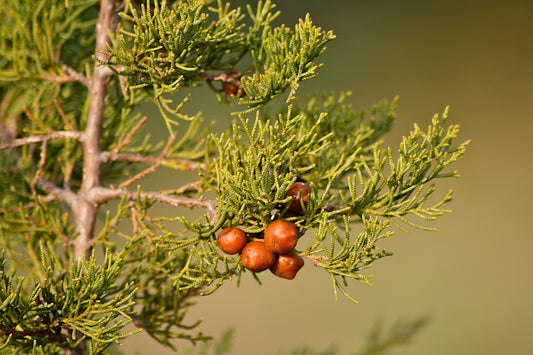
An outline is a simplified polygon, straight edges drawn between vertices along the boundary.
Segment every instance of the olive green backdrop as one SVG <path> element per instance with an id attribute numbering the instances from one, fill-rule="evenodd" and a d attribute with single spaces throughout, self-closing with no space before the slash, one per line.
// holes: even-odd
<path id="1" fill-rule="evenodd" d="M 336 33 L 337 39 L 330 44 L 317 78 L 303 84 L 302 92 L 337 90 L 353 90 L 352 103 L 358 108 L 368 108 L 379 100 L 399 95 L 398 119 L 392 132 L 386 136 L 386 144 L 395 147 L 415 122 L 426 128 L 434 113 L 441 113 L 447 104 L 451 106 L 449 122 L 461 124 L 461 140 L 473 139 L 464 159 L 454 166 L 463 176 L 459 179 L 438 182 L 441 195 L 452 187 L 455 199 L 447 206 L 455 211 L 432 223 L 440 230 L 435 233 L 412 230 L 408 233 L 399 233 L 380 245 L 396 254 L 373 267 L 373 288 L 352 281 L 348 291 L 361 302 L 357 306 L 342 298 L 335 302 L 327 274 L 308 263 L 294 281 L 285 281 L 265 272 L 261 288 L 247 273 L 238 289 L 235 282 L 229 282 L 213 295 L 199 299 L 188 315 L 190 321 L 205 319 L 199 329 L 217 337 L 226 327 L 235 326 L 234 354 L 273 354 L 302 344 L 322 349 L 334 343 L 346 354 L 357 347 L 376 319 L 383 318 L 388 325 L 401 316 L 430 315 L 431 322 L 402 353 L 443 355 L 456 354 L 533 354 L 533 279 L 532 190 L 533 115 L 533 1 L 478 1 L 292 0 L 276 2 L 283 15 L 275 23 L 292 25 L 309 11 L 315 23 Z M 230 122 L 229 109 L 216 103 L 212 94 L 208 92 L 188 106 L 191 111 L 201 108 L 207 120 L 217 120 L 217 127 L 222 128 Z M 142 333 L 128 340 L 121 349 L 127 354 L 172 354 Z M 176 179 L 171 171 L 147 182 L 152 188 Z M 164 126 L 153 110 L 154 133 L 164 134 Z M 190 346 L 185 342 L 177 342 L 178 347 Z M 231 2 L 242 6 L 245 1 Z"/>

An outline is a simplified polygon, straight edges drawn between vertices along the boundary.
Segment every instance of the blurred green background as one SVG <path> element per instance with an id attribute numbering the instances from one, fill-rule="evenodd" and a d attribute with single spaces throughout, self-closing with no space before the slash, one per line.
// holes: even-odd
<path id="1" fill-rule="evenodd" d="M 370 287 L 352 281 L 348 291 L 361 302 L 356 305 L 343 298 L 334 301 L 330 280 L 325 272 L 308 264 L 292 283 L 264 272 L 262 288 L 247 274 L 238 289 L 235 282 L 229 282 L 212 296 L 199 298 L 187 317 L 191 323 L 202 317 L 199 329 L 215 337 L 231 326 L 236 327 L 232 354 L 272 354 L 302 345 L 323 349 L 335 343 L 344 355 L 357 348 L 376 320 L 382 317 L 387 325 L 402 316 L 430 315 L 431 321 L 401 353 L 418 354 L 533 354 L 533 257 L 532 213 L 533 95 L 533 1 L 483 1 L 292 0 L 276 2 L 282 14 L 275 24 L 285 23 L 291 26 L 308 12 L 315 23 L 337 35 L 322 58 L 323 65 L 318 77 L 303 84 L 301 92 L 304 96 L 316 91 L 351 90 L 355 109 L 368 109 L 380 100 L 400 96 L 397 121 L 385 144 L 395 148 L 403 135 L 407 135 L 415 122 L 425 129 L 434 113 L 441 113 L 447 105 L 451 106 L 449 123 L 461 125 L 460 141 L 473 139 L 464 158 L 452 167 L 460 172 L 462 178 L 438 183 L 441 196 L 451 187 L 455 199 L 447 206 L 454 211 L 429 225 L 440 230 L 435 233 L 413 230 L 398 233 L 380 245 L 396 255 L 378 262 L 372 269 L 374 286 Z M 217 120 L 219 128 L 229 125 L 231 108 L 219 105 L 211 93 L 199 90 L 203 94 L 188 106 L 191 112 L 200 108 L 208 121 Z M 145 335 L 139 334 L 126 341 L 121 350 L 128 354 L 172 354 Z M 151 179 L 147 186 L 157 187 L 163 180 Z M 155 135 L 166 133 L 161 120 Z M 179 349 L 190 345 L 185 342 L 176 342 Z M 175 178 L 168 171 L 160 179 Z M 232 6 L 243 5 L 246 1 L 233 1 Z"/>

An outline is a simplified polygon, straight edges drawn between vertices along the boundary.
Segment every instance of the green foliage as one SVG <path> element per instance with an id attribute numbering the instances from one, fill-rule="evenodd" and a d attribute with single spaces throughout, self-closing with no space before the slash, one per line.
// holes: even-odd
<path id="1" fill-rule="evenodd" d="M 119 65 L 124 68 L 121 74 L 128 77 L 131 88 L 147 86 L 161 87 L 169 91 L 176 91 L 182 86 L 202 79 L 202 74 L 209 70 L 231 70 L 238 60 L 241 52 L 247 50 L 248 39 L 241 32 L 243 25 L 238 23 L 243 17 L 238 10 L 230 10 L 219 2 L 219 9 L 210 8 L 211 12 L 218 16 L 217 21 L 211 21 L 207 12 L 207 1 L 191 1 L 187 2 L 176 2 L 174 7 L 167 6 L 166 2 L 142 5 L 139 11 L 131 2 L 126 12 L 120 14 L 126 22 L 125 26 L 131 25 L 131 32 L 121 26 L 109 52 L 111 59 L 105 64 L 112 65 Z"/>
<path id="2" fill-rule="evenodd" d="M 5 0 L 2 6 L 2 11 L 0 15 L 0 69 L 0 79 L 21 82 L 28 80 L 46 80 L 53 77 L 68 77 L 64 65 L 79 71 L 85 71 L 87 65 L 92 62 L 91 55 L 95 40 L 94 28 L 98 12 L 98 0 L 70 0 L 67 7 L 64 0 L 22 0 Z"/>
<path id="3" fill-rule="evenodd" d="M 335 163 L 342 159 L 353 156 L 356 161 L 368 161 L 373 156 L 374 143 L 381 143 L 382 136 L 390 130 L 396 117 L 394 111 L 399 98 L 394 98 L 391 102 L 383 101 L 374 106 L 370 111 L 369 115 L 363 110 L 356 112 L 352 106 L 345 102 L 351 97 L 351 92 L 342 92 L 337 95 L 329 94 L 315 95 L 309 98 L 302 104 L 298 104 L 292 109 L 295 115 L 302 115 L 306 117 L 302 123 L 304 131 L 313 130 L 320 136 L 329 136 L 327 148 L 322 150 L 312 163 L 316 168 L 300 171 L 303 179 L 310 181 L 317 181 L 326 180 L 327 173 L 335 168 Z M 345 185 L 344 177 L 355 171 L 352 164 L 344 164 L 343 169 L 333 183 L 333 187 L 341 187 Z"/>
<path id="4" fill-rule="evenodd" d="M 0 260 L 0 301 L 0 328 L 2 332 L 3 349 L 15 351 L 50 353 L 62 348 L 75 347 L 86 340 L 89 354 L 98 354 L 112 343 L 131 334 L 117 334 L 131 320 L 128 314 L 133 304 L 132 297 L 136 291 L 132 283 L 116 285 L 116 281 L 121 275 L 122 268 L 120 259 L 107 254 L 101 266 L 94 258 L 76 263 L 72 263 L 66 269 L 61 265 L 62 261 L 42 245 L 42 262 L 43 268 L 40 273 L 41 282 L 31 285 L 26 282 L 24 277 L 15 278 L 14 271 L 6 271 L 4 256 Z"/>
<path id="5" fill-rule="evenodd" d="M 175 283 L 180 281 L 184 267 L 190 254 L 184 251 L 173 253 L 168 249 L 164 248 L 158 243 L 147 243 L 144 236 L 140 236 L 127 244 L 121 254 L 124 258 L 125 272 L 122 273 L 124 278 L 122 284 L 132 283 L 140 290 L 131 298 L 136 307 L 131 311 L 134 324 L 140 328 L 145 330 L 149 335 L 162 344 L 175 350 L 175 345 L 169 341 L 173 339 L 187 339 L 193 343 L 210 339 L 209 335 L 205 336 L 200 332 L 196 334 L 190 334 L 186 332 L 199 326 L 199 321 L 190 324 L 186 323 L 185 318 L 188 308 L 195 304 L 190 299 L 198 295 L 201 285 L 178 292 Z"/>
<path id="6" fill-rule="evenodd" d="M 195 342 L 208 340 L 185 316 L 197 296 L 213 293 L 228 280 L 248 277 L 238 255 L 226 255 L 216 246 L 217 233 L 226 226 L 238 226 L 256 238 L 273 219 L 283 218 L 295 222 L 302 238 L 295 252 L 330 275 L 334 291 L 356 301 L 348 291 L 350 278 L 369 284 L 368 268 L 391 253 L 378 248 L 379 240 L 392 235 L 394 226 L 430 229 L 415 219 L 431 220 L 448 211 L 442 207 L 451 200 L 451 192 L 437 198 L 435 180 L 459 175 L 447 168 L 464 154 L 466 143 L 454 145 L 459 127 L 446 124 L 447 113 L 434 117 L 426 132 L 416 126 L 396 150 L 383 147 L 382 136 L 392 128 L 397 100 L 379 103 L 368 112 L 354 110 L 348 102 L 350 93 L 316 95 L 301 101 L 296 94 L 301 81 L 317 76 L 318 60 L 334 35 L 314 26 L 308 14 L 292 29 L 272 24 L 278 14 L 270 1 L 258 2 L 255 8 L 233 9 L 220 1 L 126 1 L 123 8 L 113 2 L 86 0 L 22 1 L 6 0 L 0 6 L 0 244 L 5 253 L 0 262 L 0 340 L 3 351 L 41 353 L 100 353 L 130 334 L 122 332 L 129 321 L 167 347 L 175 348 L 174 338 Z M 230 129 L 222 133 L 212 132 L 199 113 L 185 114 L 188 95 L 179 93 L 197 85 L 207 85 L 221 102 L 240 105 Z M 145 191 L 143 178 L 162 167 L 170 168 L 177 175 L 187 172 L 188 183 L 165 190 Z M 139 104 L 153 99 L 169 131 L 168 137 L 152 145 L 144 124 L 159 117 L 144 117 L 138 112 Z M 312 189 L 301 216 L 289 211 L 287 192 L 295 181 L 306 181 Z M 266 114 L 265 105 L 287 92 L 286 106 L 277 114 Z M 409 332 L 374 338 L 375 348 L 408 337 Z M 216 353 L 227 352 L 227 333 Z M 170 217 L 160 209 L 162 204 L 173 206 Z M 233 84 L 238 94 L 224 87 Z M 206 213 L 189 214 L 191 208 Z M 182 101 L 172 104 L 178 95 Z"/>
<path id="7" fill-rule="evenodd" d="M 346 291 L 348 277 L 367 283 L 370 276 L 363 273 L 374 261 L 393 254 L 378 249 L 376 243 L 379 239 L 391 236 L 393 231 L 387 231 L 390 222 L 402 221 L 417 226 L 404 216 L 412 215 L 431 220 L 445 211 L 439 207 L 450 200 L 450 192 L 432 207 L 425 207 L 425 202 L 435 190 L 433 186 L 424 194 L 420 193 L 425 184 L 435 178 L 456 176 L 455 172 L 441 174 L 443 168 L 462 156 L 465 146 L 451 147 L 451 140 L 456 136 L 457 126 L 445 127 L 446 113 L 441 121 L 436 115 L 426 134 L 417 127 L 400 147 L 398 162 L 393 163 L 391 148 L 381 149 L 376 132 L 382 133 L 389 129 L 393 116 L 394 104 L 381 103 L 372 110 L 372 114 L 367 120 L 363 113 L 357 114 L 342 104 L 347 95 L 342 94 L 339 98 L 324 96 L 322 106 L 326 106 L 325 112 L 318 114 L 314 108 L 316 101 L 311 99 L 309 108 L 295 108 L 296 114 L 280 114 L 274 121 L 257 119 L 253 123 L 243 119 L 227 134 L 211 137 L 212 144 L 217 147 L 218 156 L 206 169 L 211 175 L 205 177 L 205 181 L 216 181 L 214 188 L 218 196 L 220 213 L 230 225 L 240 226 L 245 232 L 254 233 L 262 231 L 273 218 L 284 218 L 295 222 L 303 236 L 309 229 L 315 236 L 315 242 L 307 246 L 299 245 L 302 254 L 331 275 L 335 292 L 340 291 L 349 298 L 355 301 Z M 217 260 L 226 266 L 225 274 L 211 273 L 212 277 L 230 278 L 244 270 L 238 265 L 238 258 L 220 254 L 212 241 L 205 238 L 198 241 L 206 251 L 202 263 L 214 266 Z M 310 196 L 303 216 L 294 216 L 284 207 L 289 200 L 285 193 L 296 179 L 307 181 L 313 190 Z M 363 230 L 356 238 L 350 237 L 354 222 L 363 223 Z M 203 281 L 214 282 L 208 273 L 201 273 Z M 336 128 L 328 127 L 329 119 L 341 125 Z M 385 163 L 390 163 L 390 176 L 386 178 Z M 207 230 L 198 226 L 189 228 L 198 232 Z M 333 159 L 332 152 L 337 152 L 339 159 Z M 407 163 L 406 150 L 410 156 Z M 348 120 L 344 117 L 357 118 Z"/>
<path id="8" fill-rule="evenodd" d="M 162 96 L 166 93 L 172 93 L 205 80 L 214 80 L 214 73 L 229 73 L 237 71 L 242 88 L 249 98 L 240 98 L 239 103 L 251 107 L 245 112 L 250 112 L 263 106 L 290 88 L 293 99 L 299 82 L 314 77 L 319 66 L 313 61 L 324 52 L 326 43 L 335 38 L 331 32 L 325 32 L 313 25 L 308 15 L 295 26 L 294 32 L 284 26 L 272 29 L 269 24 L 280 14 L 271 12 L 274 6 L 270 1 L 258 2 L 256 13 L 248 6 L 248 12 L 252 23 L 246 32 L 240 8 L 230 10 L 229 6 L 217 0 L 218 8 L 208 7 L 209 1 L 176 2 L 167 6 L 166 2 L 142 5 L 138 10 L 130 3 L 128 9 L 121 15 L 124 20 L 123 26 L 118 28 L 109 51 L 105 52 L 110 58 L 105 64 L 127 79 L 128 94 L 134 96 L 138 88 L 147 87 L 153 89 L 155 100 L 169 127 L 178 123 L 169 117 L 168 113 L 187 119 L 179 111 L 180 104 L 175 110 L 169 106 L 171 99 Z M 252 63 L 251 67 L 237 70 L 239 63 L 249 53 Z M 218 17 L 216 21 L 210 20 L 210 13 Z M 247 73 L 254 73 L 249 76 L 241 76 Z"/>
<path id="9" fill-rule="evenodd" d="M 288 88 L 292 88 L 289 100 L 293 98 L 298 86 L 299 82 L 316 76 L 316 69 L 320 66 L 312 61 L 325 51 L 325 44 L 336 37 L 330 32 L 324 32 L 312 24 L 308 14 L 304 20 L 300 20 L 293 32 L 285 26 L 265 31 L 260 41 L 261 45 L 251 52 L 253 63 L 254 74 L 249 77 L 244 77 L 242 81 L 243 89 L 250 98 L 240 100 L 240 104 L 246 104 L 250 106 L 250 112 L 262 106 L 281 94 Z"/>
<path id="10" fill-rule="evenodd" d="M 205 343 L 200 345 L 195 348 L 191 348 L 185 349 L 185 355 L 205 355 L 209 354 L 216 355 L 230 354 L 232 349 L 231 344 L 233 337 L 235 331 L 234 328 L 228 328 L 215 340 L 209 343 Z"/>
<path id="11" fill-rule="evenodd" d="M 405 216 L 411 214 L 426 220 L 433 220 L 438 216 L 450 211 L 439 208 L 451 200 L 451 190 L 440 201 L 429 207 L 424 206 L 428 199 L 436 190 L 435 185 L 431 184 L 424 193 L 425 186 L 432 180 L 445 177 L 458 177 L 457 172 L 442 172 L 446 167 L 463 156 L 468 141 L 456 147 L 452 146 L 452 141 L 457 135 L 459 129 L 458 125 L 446 126 L 447 114 L 447 108 L 441 118 L 436 114 L 426 133 L 416 125 L 408 137 L 404 137 L 399 149 L 399 157 L 395 162 L 391 150 L 375 150 L 372 164 L 364 161 L 356 166 L 356 175 L 349 181 L 350 197 L 348 202 L 354 212 L 360 214 L 372 214 L 390 218 L 394 222 L 399 220 L 413 226 L 423 228 L 407 220 Z M 388 176 L 385 171 L 388 162 L 389 171 Z"/>
<path id="12" fill-rule="evenodd" d="M 426 326 L 429 318 L 423 317 L 415 319 L 399 319 L 387 330 L 384 329 L 383 321 L 379 321 L 375 322 L 374 326 L 360 350 L 355 353 L 355 355 L 382 355 L 389 354 L 394 349 L 399 346 L 406 345 L 412 342 L 413 336 L 417 334 L 420 330 Z"/>

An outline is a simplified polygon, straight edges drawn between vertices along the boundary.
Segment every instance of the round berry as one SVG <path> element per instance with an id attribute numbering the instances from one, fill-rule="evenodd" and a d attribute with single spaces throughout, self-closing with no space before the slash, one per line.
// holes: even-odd
<path id="1" fill-rule="evenodd" d="M 240 229 L 235 227 L 231 227 L 222 230 L 219 234 L 217 240 L 218 245 L 221 250 L 228 254 L 236 254 L 242 251 L 248 241 L 246 236 L 244 232 Z"/>
<path id="2" fill-rule="evenodd" d="M 242 251 L 241 258 L 241 262 L 244 267 L 249 270 L 253 272 L 260 272 L 270 268 L 274 263 L 276 261 L 277 255 L 267 249 L 262 241 L 252 241 L 246 245 Z"/>
<path id="3" fill-rule="evenodd" d="M 304 266 L 304 262 L 303 258 L 297 255 L 291 254 L 280 254 L 270 269 L 272 273 L 280 277 L 291 280 L 295 277 L 298 271 Z"/>
<path id="4" fill-rule="evenodd" d="M 303 214 L 302 202 L 304 206 L 307 204 L 308 195 L 311 193 L 311 188 L 306 183 L 300 182 L 295 182 L 289 189 L 286 194 L 287 197 L 292 197 L 294 198 L 290 204 L 289 210 L 295 213 Z"/>
<path id="5" fill-rule="evenodd" d="M 222 85 L 223 91 L 229 96 L 245 97 L 247 95 L 246 94 L 240 85 L 240 81 L 237 85 L 237 82 L 223 82 Z"/>
<path id="6" fill-rule="evenodd" d="M 295 224 L 289 221 L 279 219 L 281 220 L 276 220 L 269 224 L 264 233 L 264 242 L 267 249 L 275 253 L 282 254 L 286 253 L 295 248 L 298 240 L 298 230 Z"/>
<path id="7" fill-rule="evenodd" d="M 230 71 L 232 72 L 222 74 L 218 77 L 222 82 L 222 88 L 225 93 L 229 96 L 234 96 L 242 98 L 247 95 L 246 94 L 242 87 L 241 81 L 237 71 Z"/>

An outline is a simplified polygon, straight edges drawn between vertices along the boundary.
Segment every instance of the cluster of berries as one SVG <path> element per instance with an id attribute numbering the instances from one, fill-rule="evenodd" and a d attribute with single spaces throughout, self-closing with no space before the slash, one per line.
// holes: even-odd
<path id="1" fill-rule="evenodd" d="M 241 263 L 247 269 L 254 272 L 259 272 L 269 269 L 277 276 L 288 279 L 293 279 L 304 264 L 304 260 L 294 252 L 298 239 L 299 233 L 298 229 L 293 222 L 282 219 L 278 219 L 270 223 L 263 232 L 263 240 L 257 240 L 249 241 L 249 238 L 244 231 L 236 227 L 226 228 L 220 232 L 217 239 L 217 243 L 220 249 L 228 254 L 236 254 L 241 253 Z M 310 192 L 309 186 L 304 183 L 298 182 L 293 184 L 286 195 L 294 198 L 289 207 L 289 211 L 299 214 L 303 214 L 303 207 L 307 202 L 307 198 Z"/>

